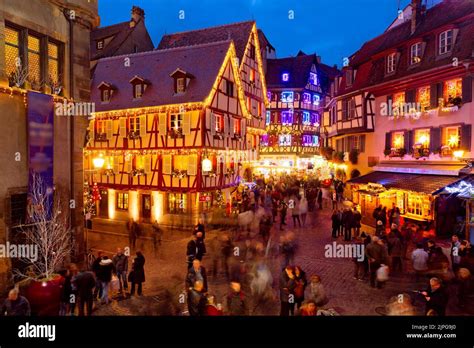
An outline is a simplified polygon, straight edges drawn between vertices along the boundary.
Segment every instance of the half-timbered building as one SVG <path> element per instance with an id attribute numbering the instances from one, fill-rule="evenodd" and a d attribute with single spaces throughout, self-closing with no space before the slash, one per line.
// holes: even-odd
<path id="1" fill-rule="evenodd" d="M 267 75 L 266 75 L 270 105 L 266 112 L 265 122 L 266 126 L 266 132 L 261 138 L 260 158 L 262 162 L 266 162 L 266 167 L 273 164 L 279 167 L 296 168 L 306 168 L 314 163 L 315 155 L 319 154 L 320 125 L 324 99 L 330 82 L 337 75 L 337 69 L 329 67 L 321 63 L 319 57 L 313 54 L 309 56 L 301 52 L 295 57 L 267 60 Z"/>
<path id="2" fill-rule="evenodd" d="M 85 159 L 92 175 L 88 179 L 98 184 L 101 194 L 99 216 L 111 219 L 132 219 L 145 222 L 159 221 L 168 214 L 195 214 L 212 205 L 220 196 L 229 201 L 231 188 L 238 184 L 244 164 L 250 160 L 248 156 L 249 144 L 244 140 L 247 133 L 248 119 L 252 117 L 246 110 L 244 88 L 241 82 L 234 41 L 222 41 L 107 58 L 98 61 L 92 80 L 92 98 L 96 103 L 96 113 L 90 123 L 90 140 L 87 146 Z"/>
<path id="3" fill-rule="evenodd" d="M 434 222 L 438 233 L 453 233 L 445 228 L 449 225 L 455 225 L 456 216 L 465 217 L 465 210 L 460 207 L 463 203 L 450 196 L 442 195 L 443 188 L 461 180 L 471 170 L 464 167 L 472 156 L 473 143 L 472 132 L 473 115 L 472 92 L 474 65 L 472 53 L 472 34 L 474 30 L 474 5 L 472 1 L 464 0 L 443 1 L 428 9 L 424 0 L 413 0 L 409 6 L 411 11 L 403 11 L 405 18 L 396 20 L 383 34 L 367 42 L 350 58 L 337 87 L 334 98 L 329 102 L 325 116 L 325 125 L 330 145 L 337 151 L 349 152 L 355 150 L 360 154 L 355 163 L 347 162 L 352 168 L 347 193 L 361 208 L 366 224 L 375 225 L 372 212 L 376 205 L 381 204 L 390 208 L 394 205 L 399 206 L 403 218 L 428 224 Z M 362 140 L 366 134 L 365 147 Z"/>
<path id="4" fill-rule="evenodd" d="M 264 116 L 268 103 L 264 69 L 264 64 L 262 52 L 265 58 L 274 54 L 274 49 L 269 43 L 262 31 L 257 30 L 255 21 L 246 21 L 243 22 L 189 31 L 164 35 L 158 46 L 158 49 L 165 49 L 190 46 L 224 40 L 233 40 L 236 51 L 236 61 L 239 68 L 240 79 L 244 93 L 245 103 L 244 113 L 248 115 L 246 119 L 246 132 L 243 137 L 249 150 L 249 158 L 256 161 L 259 151 L 259 147 L 260 135 L 264 133 L 265 125 Z M 260 41 L 265 42 L 265 50 L 261 50 Z"/>

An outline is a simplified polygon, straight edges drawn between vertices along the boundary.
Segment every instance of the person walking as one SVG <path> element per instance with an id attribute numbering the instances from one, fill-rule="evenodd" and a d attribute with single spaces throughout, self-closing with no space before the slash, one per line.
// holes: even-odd
<path id="1" fill-rule="evenodd" d="M 98 275 L 98 280 L 100 281 L 100 285 L 102 290 L 102 295 L 100 299 L 102 303 L 109 304 L 109 286 L 112 279 L 112 275 L 114 271 L 113 261 L 106 256 L 104 256 L 101 261 L 99 270 Z"/>
<path id="2" fill-rule="evenodd" d="M 188 268 L 192 268 L 192 263 L 194 259 L 202 260 L 203 256 L 204 255 L 206 251 L 205 247 L 204 242 L 201 237 L 202 237 L 202 232 L 198 232 L 195 234 L 193 234 L 192 239 L 188 242 L 187 247 L 187 254 L 186 252 L 187 258 Z"/>
<path id="3" fill-rule="evenodd" d="M 288 206 L 285 200 L 283 198 L 280 202 L 279 208 L 280 216 L 280 230 L 281 230 L 285 229 L 282 227 L 286 225 L 286 218 Z"/>
<path id="4" fill-rule="evenodd" d="M 365 253 L 367 258 L 369 262 L 370 282 L 371 287 L 375 288 L 377 285 L 377 288 L 382 288 L 380 282 L 376 281 L 376 274 L 378 269 L 383 265 L 388 265 L 388 256 L 386 248 L 382 245 L 380 239 L 376 236 L 374 236 L 370 244 L 366 248 Z"/>
<path id="5" fill-rule="evenodd" d="M 192 288 L 188 292 L 188 310 L 190 316 L 205 316 L 205 309 L 207 300 L 203 292 L 203 282 L 198 280 L 194 282 Z"/>
<path id="6" fill-rule="evenodd" d="M 287 316 L 294 315 L 295 300 L 295 296 L 294 291 L 296 284 L 294 271 L 292 266 L 288 265 L 283 270 L 280 276 L 280 297 L 281 307 L 280 316 Z"/>
<path id="7" fill-rule="evenodd" d="M 291 209 L 291 213 L 293 221 L 294 228 L 296 228 L 296 222 L 298 222 L 298 227 L 301 227 L 300 213 L 299 204 L 300 206 L 298 198 L 295 197 L 293 200 L 293 206 Z"/>
<path id="8" fill-rule="evenodd" d="M 96 284 L 94 292 L 94 300 L 100 299 L 102 296 L 102 292 L 101 283 L 98 276 L 99 275 L 100 267 L 100 262 L 101 262 L 103 258 L 103 254 L 100 250 L 97 257 L 94 261 L 91 268 L 93 273 L 94 273 L 96 281 Z"/>
<path id="9" fill-rule="evenodd" d="M 249 310 L 247 301 L 246 297 L 244 293 L 241 289 L 241 284 L 236 281 L 232 281 L 230 285 L 230 291 L 226 298 L 227 306 L 227 311 L 228 315 L 233 316 L 242 316 L 249 315 Z"/>
<path id="10" fill-rule="evenodd" d="M 202 266 L 200 261 L 196 258 L 193 262 L 193 265 L 188 271 L 185 282 L 186 287 L 189 291 L 193 287 L 196 281 L 201 281 L 203 285 L 202 293 L 206 293 L 208 290 L 208 284 L 207 273 L 205 267 Z"/>
<path id="11" fill-rule="evenodd" d="M 93 295 L 93 290 L 96 283 L 95 277 L 93 273 L 89 271 L 84 271 L 79 273 L 75 278 L 74 276 L 73 282 L 77 290 L 78 300 L 78 304 L 79 316 L 84 316 L 86 308 L 88 317 L 92 315 L 93 303 L 94 296 Z"/>
<path id="12" fill-rule="evenodd" d="M 430 285 L 427 291 L 422 292 L 422 294 L 426 300 L 425 314 L 427 315 L 446 316 L 446 309 L 449 299 L 448 294 L 446 288 L 442 285 L 442 281 L 438 278 L 435 277 L 430 279 Z"/>
<path id="13" fill-rule="evenodd" d="M 415 271 L 415 278 L 417 282 L 418 282 L 421 276 L 425 274 L 428 269 L 428 262 L 429 256 L 427 252 L 423 249 L 423 245 L 420 243 L 418 243 L 415 250 L 412 253 L 412 257 L 413 267 Z"/>
<path id="14" fill-rule="evenodd" d="M 303 195 L 300 200 L 299 205 L 299 210 L 301 218 L 302 226 L 305 227 L 308 210 L 308 201 L 305 196 L 306 195 Z"/>
<path id="15" fill-rule="evenodd" d="M 392 231 L 389 236 L 388 240 L 388 249 L 389 255 L 391 259 L 391 267 L 394 272 L 398 271 L 401 273 L 403 268 L 402 265 L 402 250 L 403 248 L 401 240 L 399 236 L 399 231 Z"/>
<path id="16" fill-rule="evenodd" d="M 126 256 L 121 248 L 117 248 L 117 253 L 113 258 L 112 260 L 115 268 L 116 275 L 119 281 L 119 290 L 121 294 L 123 290 L 128 290 L 127 274 L 128 270 L 128 256 Z"/>
<path id="17" fill-rule="evenodd" d="M 137 251 L 136 256 L 133 261 L 132 266 L 132 271 L 129 275 L 129 281 L 132 283 L 131 288 L 131 293 L 132 297 L 135 293 L 135 289 L 137 286 L 137 293 L 140 297 L 142 294 L 142 283 L 145 282 L 145 273 L 144 269 L 145 259 L 141 251 Z"/>
<path id="18" fill-rule="evenodd" d="M 344 210 L 342 221 L 343 221 L 344 231 L 344 240 L 347 241 L 351 241 L 352 238 L 351 233 L 352 228 L 354 224 L 353 214 L 351 209 L 348 208 Z"/>
<path id="19" fill-rule="evenodd" d="M 298 309 L 299 309 L 305 298 L 305 291 L 307 286 L 307 282 L 306 273 L 299 266 L 295 266 L 294 268 L 295 282 L 294 294 L 295 294 L 294 298 L 297 310 Z"/>
<path id="20" fill-rule="evenodd" d="M 339 231 L 341 223 L 338 210 L 334 209 L 332 215 L 331 214 L 332 228 L 332 238 L 336 239 L 339 235 Z"/>
<path id="21" fill-rule="evenodd" d="M 358 209 L 354 207 L 353 212 L 353 221 L 354 237 L 357 238 L 359 237 L 361 225 L 362 216 Z"/>
<path id="22" fill-rule="evenodd" d="M 320 187 L 317 194 L 317 200 L 320 211 L 321 210 L 323 209 L 323 192 L 321 187 Z"/>

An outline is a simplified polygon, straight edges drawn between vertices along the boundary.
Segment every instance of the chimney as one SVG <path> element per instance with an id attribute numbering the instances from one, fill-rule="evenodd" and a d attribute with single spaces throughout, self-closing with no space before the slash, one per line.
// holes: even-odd
<path id="1" fill-rule="evenodd" d="M 131 21 L 137 23 L 141 20 L 144 20 L 145 16 L 145 13 L 143 9 L 137 6 L 133 6 L 132 9 L 132 16 Z"/>
<path id="2" fill-rule="evenodd" d="M 421 17 L 422 12 L 424 11 L 422 7 L 422 0 L 412 0 L 411 3 L 412 10 L 411 19 L 411 34 L 413 34 L 416 30 L 417 25 L 420 23 Z"/>

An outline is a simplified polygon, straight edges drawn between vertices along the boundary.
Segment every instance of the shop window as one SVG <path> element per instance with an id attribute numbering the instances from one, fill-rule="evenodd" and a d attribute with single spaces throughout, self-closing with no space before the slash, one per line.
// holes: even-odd
<path id="1" fill-rule="evenodd" d="M 117 195 L 116 199 L 117 203 L 117 207 L 115 207 L 119 210 L 128 210 L 129 204 L 129 195 L 128 193 L 118 192 Z"/>
<path id="2" fill-rule="evenodd" d="M 420 106 L 421 107 L 421 111 L 424 111 L 430 108 L 430 88 L 429 86 L 425 86 L 417 89 L 417 102 Z"/>
<path id="3" fill-rule="evenodd" d="M 168 203 L 169 213 L 173 214 L 177 214 L 186 213 L 187 200 L 187 196 L 186 194 L 176 193 L 169 193 L 168 196 Z"/>
<path id="4" fill-rule="evenodd" d="M 407 213 L 410 214 L 420 216 L 424 215 L 423 214 L 423 209 L 422 211 L 423 205 L 423 201 L 421 197 L 420 196 L 412 195 L 408 195 L 407 204 Z"/>

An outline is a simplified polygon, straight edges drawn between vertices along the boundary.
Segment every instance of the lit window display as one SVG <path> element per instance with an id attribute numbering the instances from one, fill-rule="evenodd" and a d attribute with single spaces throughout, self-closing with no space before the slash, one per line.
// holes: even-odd
<path id="1" fill-rule="evenodd" d="M 292 125 L 293 123 L 293 112 L 291 111 L 285 111 L 281 112 L 281 121 L 282 125 Z"/>
<path id="2" fill-rule="evenodd" d="M 294 92 L 290 91 L 285 91 L 281 93 L 281 102 L 286 102 L 290 103 L 294 101 Z"/>
<path id="3" fill-rule="evenodd" d="M 303 103 L 307 104 L 311 103 L 311 94 L 306 92 L 302 94 L 302 99 Z"/>
<path id="4" fill-rule="evenodd" d="M 415 130 L 415 141 L 417 145 L 420 145 L 424 148 L 428 148 L 430 143 L 430 130 L 428 129 L 419 129 Z"/>
<path id="5" fill-rule="evenodd" d="M 393 133 L 392 134 L 392 148 L 397 149 L 399 149 L 404 148 L 405 142 L 404 136 L 404 132 L 395 132 Z"/>
<path id="6" fill-rule="evenodd" d="M 417 89 L 417 104 L 418 102 L 421 108 L 421 111 L 424 111 L 430 108 L 430 87 L 428 86 L 424 86 L 426 87 L 421 87 Z"/>
<path id="7" fill-rule="evenodd" d="M 279 135 L 279 145 L 282 146 L 290 146 L 291 144 L 291 134 L 281 134 L 283 135 Z"/>
<path id="8" fill-rule="evenodd" d="M 445 101 L 448 105 L 453 103 L 453 99 L 456 98 L 460 98 L 462 95 L 462 79 L 455 79 L 447 81 L 446 80 L 444 87 L 444 99 Z"/>
<path id="9" fill-rule="evenodd" d="M 392 101 L 393 115 L 396 116 L 401 116 L 403 113 L 403 108 L 405 101 L 405 94 L 404 92 L 400 92 L 393 95 L 393 103 Z"/>
<path id="10" fill-rule="evenodd" d="M 459 147 L 460 145 L 460 129 L 459 125 L 454 127 L 448 127 L 444 128 L 443 137 L 443 143 L 447 145 L 451 149 L 455 149 Z"/>
<path id="11" fill-rule="evenodd" d="M 303 124 L 305 125 L 309 125 L 311 122 L 310 117 L 310 113 L 305 111 L 304 113 L 303 111 Z"/>

